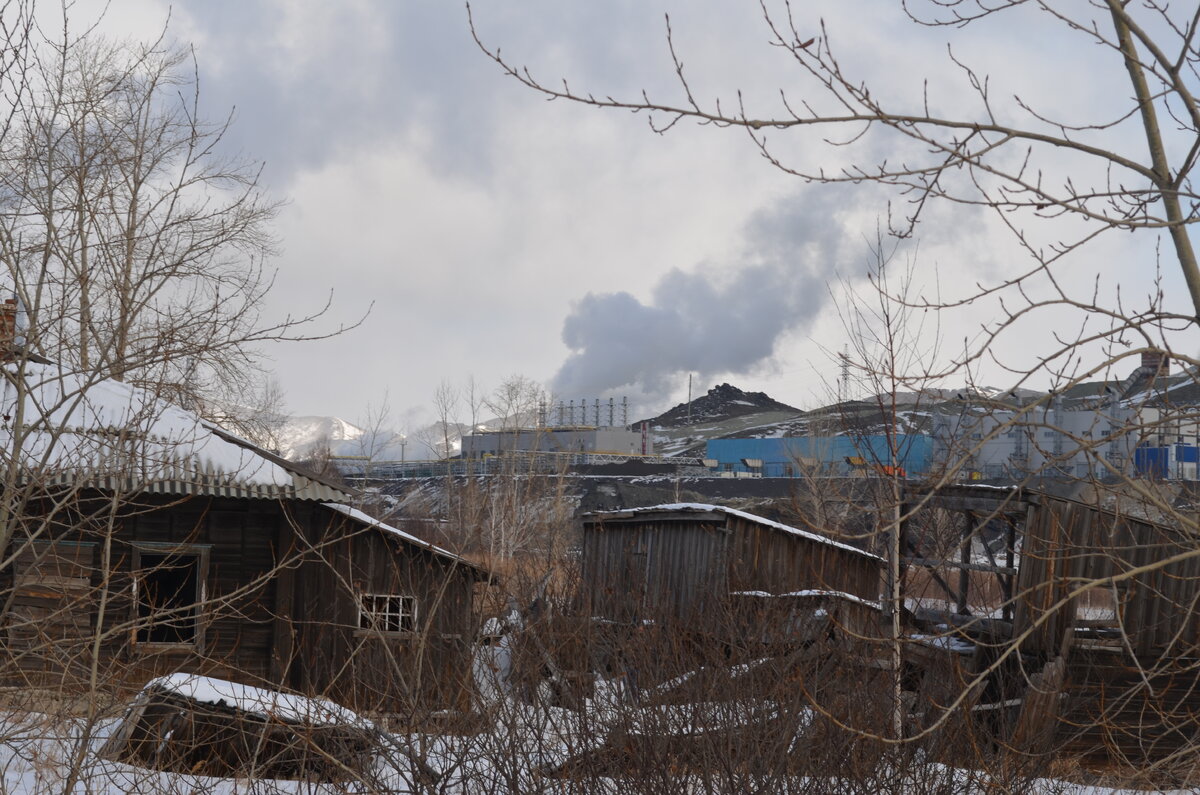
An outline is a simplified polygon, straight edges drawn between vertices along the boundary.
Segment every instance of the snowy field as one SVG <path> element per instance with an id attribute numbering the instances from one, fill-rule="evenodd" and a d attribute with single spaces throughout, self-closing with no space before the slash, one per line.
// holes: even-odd
<path id="1" fill-rule="evenodd" d="M 551 780 L 538 771 L 555 766 L 588 746 L 577 738 L 600 737 L 613 715 L 604 710 L 578 712 L 507 703 L 497 705 L 497 719 L 491 730 L 468 736 L 417 735 L 388 738 L 414 751 L 440 774 L 440 781 L 421 783 L 402 753 L 378 761 L 373 781 L 333 784 L 257 779 L 215 778 L 152 771 L 99 758 L 96 753 L 116 724 L 115 720 L 100 721 L 85 733 L 81 722 L 60 720 L 29 713 L 2 713 L 4 740 L 0 744 L 0 768 L 4 793 L 87 793 L 97 795 L 124 793 L 203 793 L 218 795 L 241 793 L 440 793 L 446 795 L 497 793 L 599 793 L 622 795 L 645 792 L 664 793 L 782 792 L 791 793 L 959 793 L 1019 791 L 1049 795 L 1113 795 L 1137 791 L 1083 786 L 1040 779 L 1013 790 L 964 771 L 932 763 L 912 765 L 905 771 L 882 771 L 870 781 L 797 778 L 765 781 L 748 778 L 663 773 L 626 779 L 595 777 Z"/>

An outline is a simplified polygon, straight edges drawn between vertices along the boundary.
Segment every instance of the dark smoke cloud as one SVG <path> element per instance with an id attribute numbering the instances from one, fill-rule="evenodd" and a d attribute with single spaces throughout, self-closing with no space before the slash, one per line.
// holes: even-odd
<path id="1" fill-rule="evenodd" d="M 685 372 L 694 372 L 702 376 L 747 374 L 771 359 L 781 334 L 810 324 L 830 295 L 826 285 L 835 277 L 840 250 L 845 246 L 863 248 L 859 237 L 846 241 L 841 216 L 848 208 L 849 192 L 827 187 L 812 188 L 755 215 L 745 229 L 746 251 L 740 262 L 722 268 L 709 265 L 692 273 L 673 268 L 654 287 L 650 301 L 644 304 L 628 292 L 589 294 L 576 303 L 563 325 L 562 339 L 572 351 L 551 382 L 555 393 L 565 398 L 626 392 L 649 404 L 664 402 Z"/>

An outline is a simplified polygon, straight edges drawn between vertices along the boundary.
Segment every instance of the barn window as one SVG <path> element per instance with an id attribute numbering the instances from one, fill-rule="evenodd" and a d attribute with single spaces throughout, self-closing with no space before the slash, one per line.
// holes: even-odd
<path id="1" fill-rule="evenodd" d="M 202 611 L 206 595 L 205 585 L 208 565 L 208 548 L 195 546 L 167 546 L 139 546 L 134 549 L 134 566 L 135 642 L 141 644 L 201 647 L 203 639 Z"/>
<path id="2" fill-rule="evenodd" d="M 405 633 L 415 631 L 417 618 L 416 598 L 412 596 L 384 594 L 361 594 L 359 609 L 359 629 L 387 633 Z"/>

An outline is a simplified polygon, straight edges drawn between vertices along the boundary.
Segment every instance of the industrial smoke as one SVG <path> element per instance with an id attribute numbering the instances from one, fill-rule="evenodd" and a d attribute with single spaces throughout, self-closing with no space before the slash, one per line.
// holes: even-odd
<path id="1" fill-rule="evenodd" d="M 753 215 L 743 232 L 744 252 L 737 262 L 721 265 L 708 263 L 689 272 L 674 267 L 659 280 L 646 303 L 628 292 L 589 293 L 575 303 L 563 326 L 562 339 L 571 352 L 553 379 L 552 388 L 558 395 L 589 395 L 628 391 L 648 405 L 665 401 L 677 385 L 681 373 L 692 372 L 702 376 L 748 374 L 771 359 L 781 335 L 810 325 L 829 296 L 828 283 L 835 278 L 849 205 L 849 193 L 826 189 L 805 191 Z"/>

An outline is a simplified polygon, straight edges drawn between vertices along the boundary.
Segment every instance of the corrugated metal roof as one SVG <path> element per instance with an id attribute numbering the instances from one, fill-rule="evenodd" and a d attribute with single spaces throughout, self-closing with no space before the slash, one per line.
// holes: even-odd
<path id="1" fill-rule="evenodd" d="M 351 499 L 349 492 L 296 474 L 293 484 L 283 485 L 243 483 L 219 477 L 188 479 L 159 479 L 147 480 L 128 476 L 100 475 L 86 472 L 60 471 L 43 475 L 33 473 L 27 474 L 24 480 L 27 485 L 33 483 L 50 487 L 89 489 L 117 492 L 135 492 L 176 496 L 208 496 L 253 499 L 291 499 L 326 502 Z"/>
<path id="2" fill-rule="evenodd" d="M 80 488 L 173 495 L 342 502 L 354 499 L 356 492 L 286 460 L 136 386 L 40 360 L 26 359 L 5 363 L 0 384 L 0 458 L 15 457 L 22 485 Z"/>

